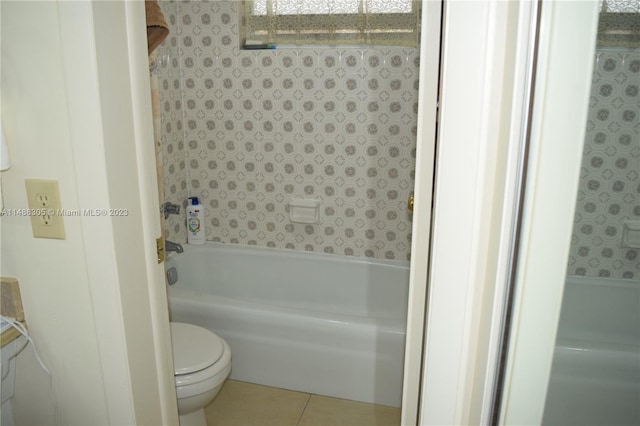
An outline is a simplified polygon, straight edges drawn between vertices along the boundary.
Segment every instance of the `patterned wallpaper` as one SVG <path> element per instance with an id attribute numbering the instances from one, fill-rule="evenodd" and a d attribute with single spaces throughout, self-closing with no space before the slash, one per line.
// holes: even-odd
<path id="1" fill-rule="evenodd" d="M 163 161 L 163 180 L 164 200 L 183 206 L 180 215 L 170 215 L 165 222 L 165 239 L 180 243 L 186 243 L 186 225 L 184 209 L 188 195 L 187 183 L 186 154 L 183 125 L 181 68 L 179 53 L 179 41 L 177 3 L 173 1 L 161 1 L 160 4 L 166 20 L 170 27 L 170 34 L 161 45 L 157 48 L 155 57 L 158 64 L 157 70 L 159 83 L 162 130 L 161 138 Z"/>
<path id="2" fill-rule="evenodd" d="M 165 199 L 183 203 L 187 196 L 199 196 L 206 208 L 206 239 L 221 242 L 401 260 L 409 259 L 411 218 L 405 204 L 414 184 L 419 50 L 411 48 L 282 49 L 255 51 L 239 50 L 238 5 L 235 1 L 191 2 L 161 2 L 172 32 L 159 51 L 159 72 L 162 108 L 165 181 Z M 292 197 L 321 200 L 319 224 L 298 224 L 289 221 L 288 202 Z M 169 218 L 167 238 L 182 242 L 186 241 L 182 216 Z"/>
<path id="3" fill-rule="evenodd" d="M 640 220 L 640 50 L 619 50 L 601 48 L 596 50 L 592 89 L 581 175 L 568 269 L 568 274 L 634 279 L 640 279 L 640 250 L 621 247 L 622 224 L 624 220 Z"/>

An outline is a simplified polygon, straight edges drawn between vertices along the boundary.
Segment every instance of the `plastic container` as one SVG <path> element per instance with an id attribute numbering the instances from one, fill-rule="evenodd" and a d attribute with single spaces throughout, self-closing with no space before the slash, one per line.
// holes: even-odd
<path id="1" fill-rule="evenodd" d="M 189 204 L 186 209 L 187 233 L 187 243 L 191 245 L 204 245 L 206 238 L 205 239 L 204 219 L 204 209 L 197 197 L 189 197 Z"/>

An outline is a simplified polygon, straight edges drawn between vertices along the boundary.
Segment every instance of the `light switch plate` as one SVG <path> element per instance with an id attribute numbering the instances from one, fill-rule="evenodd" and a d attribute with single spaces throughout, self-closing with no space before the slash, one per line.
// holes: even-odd
<path id="1" fill-rule="evenodd" d="M 66 239 L 63 216 L 59 214 L 61 208 L 61 204 L 59 192 L 58 181 L 54 180 L 32 179 L 26 179 L 25 181 L 32 228 L 33 236 L 37 238 Z"/>

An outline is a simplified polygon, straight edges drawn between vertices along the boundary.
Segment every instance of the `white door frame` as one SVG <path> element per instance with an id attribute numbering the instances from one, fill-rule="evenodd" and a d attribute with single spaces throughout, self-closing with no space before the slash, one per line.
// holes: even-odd
<path id="1" fill-rule="evenodd" d="M 150 308 L 153 339 L 157 362 L 158 384 L 163 424 L 177 424 L 177 399 L 175 383 L 172 343 L 170 333 L 168 302 L 164 263 L 158 263 L 157 245 L 156 238 L 162 238 L 161 216 L 159 202 L 156 158 L 154 146 L 154 134 L 152 114 L 151 90 L 148 56 L 146 19 L 145 9 L 140 2 L 124 2 L 129 36 L 128 43 L 129 48 L 134 127 L 138 165 L 141 207 L 144 218 L 142 229 L 146 243 L 145 248 L 146 265 L 149 275 L 148 289 L 150 297 Z"/>
<path id="2" fill-rule="evenodd" d="M 440 48 L 442 1 L 424 1 L 421 22 L 419 92 L 418 96 L 419 110 L 417 128 L 416 156 L 412 236 L 408 306 L 403 385 L 402 412 L 402 425 L 417 424 L 421 377 L 420 374 L 423 355 L 423 339 L 425 323 L 425 311 L 427 292 L 427 273 L 429 258 L 429 251 L 435 156 Z"/>
<path id="3" fill-rule="evenodd" d="M 552 361 L 568 259 L 587 119 L 593 67 L 593 59 L 598 20 L 598 0 L 584 1 L 560 1 L 543 3 L 541 20 L 540 51 L 534 100 L 531 136 L 531 156 L 527 188 L 514 310 L 501 418 L 504 424 L 541 424 Z"/>
<path id="4" fill-rule="evenodd" d="M 61 22 L 65 72 L 74 152 L 82 161 L 76 162 L 79 198 L 84 206 L 109 206 L 116 209 L 128 209 L 127 218 L 113 217 L 108 227 L 96 227 L 92 218 L 83 218 L 87 264 L 109 419 L 112 424 L 178 424 L 178 416 L 164 269 L 157 261 L 156 238 L 161 237 L 153 135 L 145 11 L 143 2 L 58 2 L 58 8 Z M 103 240 L 113 241 L 113 246 L 104 247 Z"/>
<path id="5" fill-rule="evenodd" d="M 495 344 L 500 326 L 506 275 L 503 269 L 511 248 L 508 243 L 512 228 L 517 171 L 511 164 L 522 144 L 519 130 L 523 120 L 523 95 L 527 90 L 527 66 L 531 66 L 531 33 L 536 27 L 529 25 L 536 10 L 529 1 L 518 2 L 486 1 L 450 1 L 444 3 L 438 141 L 428 295 L 417 423 L 406 413 L 408 406 L 403 408 L 403 424 L 484 424 L 488 419 L 496 357 Z M 423 239 L 429 236 L 416 231 L 427 218 L 418 210 L 418 223 L 414 225 L 414 239 Z M 419 338 L 408 328 L 407 341 Z M 407 375 L 416 371 L 405 371 L 405 386 L 408 382 Z M 412 281 L 412 290 L 418 284 Z M 419 140 L 426 136 L 419 133 Z"/>

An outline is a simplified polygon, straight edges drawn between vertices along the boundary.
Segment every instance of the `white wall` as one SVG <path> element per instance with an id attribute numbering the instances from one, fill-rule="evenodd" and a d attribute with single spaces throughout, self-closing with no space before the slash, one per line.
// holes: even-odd
<path id="1" fill-rule="evenodd" d="M 1 175 L 6 209 L 27 207 L 24 178 L 58 179 L 63 209 L 128 208 L 128 217 L 65 217 L 66 240 L 34 239 L 28 218 L 8 215 L 1 218 L 1 275 L 19 278 L 29 331 L 52 374 L 57 410 L 50 395 L 48 379 L 28 350 L 19 357 L 15 397 L 12 401 L 17 424 L 177 424 L 170 354 L 157 357 L 158 348 L 168 346 L 168 317 L 165 298 L 159 297 L 164 284 L 158 277 L 158 266 L 151 267 L 155 242 L 148 215 L 158 204 L 143 207 L 140 199 L 149 199 L 141 187 L 139 137 L 149 136 L 139 130 L 139 121 L 151 120 L 150 111 L 144 111 L 135 124 L 132 75 L 144 75 L 145 56 L 130 53 L 145 45 L 144 30 L 136 36 L 127 33 L 129 26 L 144 28 L 143 3 L 110 2 L 99 10 L 89 2 L 1 2 L 2 79 L 2 118 L 12 157 L 12 168 Z M 98 30 L 112 23 L 115 37 L 107 37 Z M 119 97 L 104 95 L 117 90 Z M 153 159 L 152 139 L 149 153 Z"/>
<path id="2" fill-rule="evenodd" d="M 107 423 L 107 410 L 92 309 L 81 228 L 77 219 L 65 220 L 67 240 L 33 239 L 28 217 L 2 216 L 2 275 L 18 277 L 30 332 L 53 376 L 61 424 Z M 79 208 L 73 157 L 69 131 L 69 123 L 56 4 L 52 2 L 25 3 L 2 2 L 2 116 L 13 164 L 10 170 L 1 174 L 6 209 L 27 207 L 24 178 L 55 179 L 59 181 L 62 206 L 70 209 Z M 55 420 L 46 377 L 28 349 L 18 359 L 18 377 L 14 401 L 14 414 L 18 424 L 51 424 Z"/>

